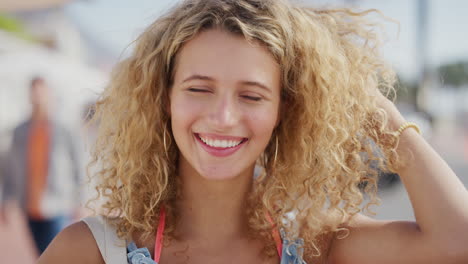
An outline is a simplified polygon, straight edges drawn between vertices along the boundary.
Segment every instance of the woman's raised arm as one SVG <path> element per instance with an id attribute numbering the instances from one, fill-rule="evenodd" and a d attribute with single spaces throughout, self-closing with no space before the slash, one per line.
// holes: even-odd
<path id="1" fill-rule="evenodd" d="M 397 171 L 409 195 L 413 208 L 416 222 L 378 221 L 359 215 L 349 222 L 350 235 L 343 239 L 337 239 L 333 242 L 329 257 L 331 263 L 378 263 L 382 264 L 389 263 L 468 263 L 468 192 L 464 185 L 446 163 L 432 148 L 415 129 L 407 128 L 402 132 L 397 150 L 398 154 L 403 158 L 407 158 L 408 162 Z M 389 117 L 389 124 L 392 129 L 396 130 L 406 121 L 392 102 L 379 93 L 378 98 L 379 105 L 386 111 Z"/>

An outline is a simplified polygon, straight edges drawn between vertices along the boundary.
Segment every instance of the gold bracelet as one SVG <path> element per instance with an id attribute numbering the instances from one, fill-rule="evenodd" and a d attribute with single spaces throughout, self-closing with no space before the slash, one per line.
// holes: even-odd
<path id="1" fill-rule="evenodd" d="M 419 127 L 416 123 L 412 122 L 405 122 L 400 126 L 396 132 L 395 132 L 397 137 L 400 137 L 404 130 L 408 128 L 412 128 L 416 130 L 419 133 L 417 134 L 421 134 L 420 128 Z"/>

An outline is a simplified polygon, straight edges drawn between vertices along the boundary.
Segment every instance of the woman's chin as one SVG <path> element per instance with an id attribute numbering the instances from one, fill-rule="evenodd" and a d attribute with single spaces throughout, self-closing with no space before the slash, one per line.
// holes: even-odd
<path id="1" fill-rule="evenodd" d="M 230 180 L 234 179 L 238 177 L 240 173 L 226 172 L 221 172 L 217 171 L 219 172 L 201 172 L 200 175 L 203 178 L 207 180 L 221 181 L 224 180 Z"/>
<path id="2" fill-rule="evenodd" d="M 211 167 L 209 168 L 201 168 L 198 172 L 201 177 L 207 180 L 221 181 L 224 180 L 232 180 L 236 178 L 241 177 L 241 175 L 248 175 L 252 176 L 253 171 L 252 169 L 250 174 L 248 171 L 234 170 L 231 168 L 227 168 Z"/>

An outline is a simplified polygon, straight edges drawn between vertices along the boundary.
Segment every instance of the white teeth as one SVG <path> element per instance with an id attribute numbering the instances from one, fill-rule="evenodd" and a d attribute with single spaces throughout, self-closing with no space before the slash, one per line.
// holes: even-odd
<path id="1" fill-rule="evenodd" d="M 236 141 L 230 140 L 206 139 L 200 136 L 200 139 L 206 144 L 213 147 L 224 148 L 234 147 L 238 145 L 242 142 L 242 140 Z"/>
<path id="2" fill-rule="evenodd" d="M 209 139 L 205 142 L 209 145 L 214 145 L 214 140 Z"/>
<path id="3" fill-rule="evenodd" d="M 225 147 L 230 147 L 231 145 L 230 146 L 229 141 L 223 141 L 222 143 L 222 147 L 227 148 Z"/>

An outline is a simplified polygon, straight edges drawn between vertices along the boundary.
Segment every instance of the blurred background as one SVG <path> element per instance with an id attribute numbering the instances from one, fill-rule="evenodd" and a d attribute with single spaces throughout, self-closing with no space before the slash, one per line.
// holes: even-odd
<path id="1" fill-rule="evenodd" d="M 83 166 L 87 160 L 87 146 L 93 138 L 93 131 L 83 126 L 92 105 L 107 83 L 112 67 L 132 51 L 132 42 L 140 32 L 164 11 L 171 7 L 178 0 L 21 0 L 0 0 L 0 156 L 1 174 L 5 175 L 3 168 L 8 167 L 16 128 L 26 120 L 30 120 L 34 106 L 32 78 L 39 78 L 41 87 L 46 85 L 49 97 L 48 104 L 50 119 L 59 124 L 73 140 L 74 150 L 81 161 L 72 166 Z M 302 0 L 302 4 L 317 6 L 352 6 L 361 10 L 375 8 L 394 21 L 382 20 L 386 31 L 383 55 L 395 68 L 399 76 L 397 105 L 406 118 L 420 124 L 427 140 L 447 161 L 466 185 L 468 185 L 468 39 L 466 32 L 468 25 L 468 2 L 460 0 L 334 0 Z M 381 183 L 382 206 L 373 208 L 378 219 L 414 219 L 408 197 L 396 175 L 383 175 Z M 0 197 L 5 196 L 7 183 L 0 177 Z M 90 195 L 84 187 L 80 187 L 81 197 Z"/>

